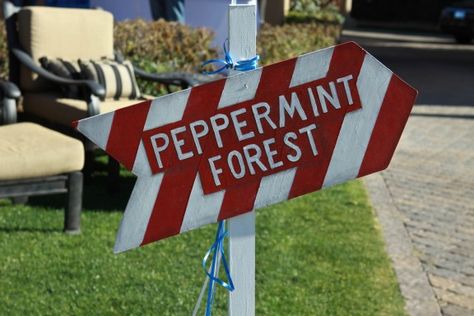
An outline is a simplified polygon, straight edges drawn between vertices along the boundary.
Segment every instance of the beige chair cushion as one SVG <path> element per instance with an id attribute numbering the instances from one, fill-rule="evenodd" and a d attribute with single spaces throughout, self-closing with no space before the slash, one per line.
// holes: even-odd
<path id="1" fill-rule="evenodd" d="M 67 60 L 88 59 L 113 58 L 113 17 L 111 13 L 102 10 L 82 9 L 70 9 L 36 6 L 32 7 L 26 7 L 18 12 L 18 24 L 19 40 L 22 48 L 39 64 L 39 58 L 44 57 L 53 58 L 62 58 Z M 23 91 L 38 91 L 48 87 L 38 77 L 22 66 L 21 72 L 20 85 Z"/>
<path id="2" fill-rule="evenodd" d="M 71 122 L 87 117 L 87 103 L 83 100 L 63 98 L 59 93 L 50 92 L 52 93 L 28 93 L 23 96 L 22 106 L 25 113 L 33 114 L 46 120 L 64 125 L 71 126 Z M 142 100 L 137 100 L 121 99 L 119 100 L 107 99 L 104 101 L 100 101 L 100 109 L 101 113 L 109 112 L 121 108 L 142 102 Z"/>
<path id="3" fill-rule="evenodd" d="M 77 140 L 33 123 L 19 123 L 10 125 L 0 126 L 0 180 L 24 179 L 56 175 L 81 170 L 84 164 L 84 149 L 82 143 Z"/>

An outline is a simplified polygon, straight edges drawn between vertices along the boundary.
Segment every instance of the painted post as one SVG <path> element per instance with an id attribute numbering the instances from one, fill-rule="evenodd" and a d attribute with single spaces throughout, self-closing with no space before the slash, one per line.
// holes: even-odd
<path id="1" fill-rule="evenodd" d="M 255 209 L 253 211 L 230 219 L 228 220 L 229 242 L 230 272 L 234 282 L 235 289 L 229 294 L 229 316 L 251 316 L 255 315 Z M 255 1 L 249 1 L 248 4 L 237 4 L 233 1 L 229 6 L 229 50 L 234 60 L 240 60 L 253 58 L 256 54 L 256 38 L 257 32 L 256 5 Z"/>

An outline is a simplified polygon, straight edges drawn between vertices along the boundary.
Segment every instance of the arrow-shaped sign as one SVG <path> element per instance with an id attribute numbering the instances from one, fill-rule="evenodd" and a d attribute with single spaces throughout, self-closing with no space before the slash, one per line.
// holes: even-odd
<path id="1" fill-rule="evenodd" d="M 216 81 L 77 122 L 77 129 L 138 176 L 119 229 L 114 251 L 120 252 L 262 207 L 296 197 L 329 186 L 385 169 L 389 164 L 416 97 L 417 92 L 355 43 L 350 42 Z"/>

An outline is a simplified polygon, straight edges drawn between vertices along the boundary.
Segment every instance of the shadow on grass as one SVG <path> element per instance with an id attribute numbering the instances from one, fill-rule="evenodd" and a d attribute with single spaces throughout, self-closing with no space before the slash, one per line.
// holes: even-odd
<path id="1" fill-rule="evenodd" d="M 109 187 L 108 179 L 106 174 L 100 174 L 98 175 L 94 175 L 90 178 L 84 180 L 83 197 L 83 212 L 120 211 L 124 210 L 133 188 L 136 180 L 136 178 L 131 176 L 121 176 L 118 183 L 116 184 L 117 188 L 114 192 L 109 192 Z M 50 208 L 64 209 L 66 205 L 66 194 L 58 194 L 56 195 L 49 195 L 30 197 L 28 204 L 30 206 L 36 206 Z"/>

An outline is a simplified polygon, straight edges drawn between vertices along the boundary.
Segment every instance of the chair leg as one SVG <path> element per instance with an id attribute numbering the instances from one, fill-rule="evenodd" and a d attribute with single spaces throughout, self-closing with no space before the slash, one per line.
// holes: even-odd
<path id="1" fill-rule="evenodd" d="M 13 197 L 12 200 L 13 204 L 16 205 L 23 205 L 27 203 L 28 202 L 28 198 L 30 197 L 26 196 L 16 196 L 18 197 Z"/>
<path id="2" fill-rule="evenodd" d="M 90 178 L 94 170 L 95 164 L 95 154 L 93 150 L 87 150 L 86 148 L 85 155 L 85 162 L 83 170 L 85 178 L 88 179 Z"/>
<path id="3" fill-rule="evenodd" d="M 68 189 L 67 197 L 68 195 L 67 207 L 65 211 L 65 216 L 64 231 L 69 234 L 76 234 L 80 233 L 80 218 L 82 207 L 83 176 L 81 172 L 73 172 L 68 175 L 67 189 Z"/>

